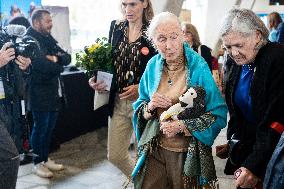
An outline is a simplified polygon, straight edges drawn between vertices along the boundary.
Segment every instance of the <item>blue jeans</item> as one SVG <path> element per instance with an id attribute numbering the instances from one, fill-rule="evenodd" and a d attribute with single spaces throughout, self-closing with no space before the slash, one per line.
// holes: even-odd
<path id="1" fill-rule="evenodd" d="M 34 123 L 32 132 L 31 137 L 31 146 L 33 150 L 33 153 L 38 155 L 37 157 L 33 157 L 34 164 L 37 164 L 44 161 L 45 162 L 48 160 L 49 148 L 51 141 L 52 133 L 56 124 L 56 121 L 58 116 L 58 112 L 56 111 L 47 112 L 43 111 L 33 111 L 32 113 L 33 117 L 33 121 Z"/>
<path id="2" fill-rule="evenodd" d="M 284 131 L 275 149 L 273 154 L 267 167 L 266 173 L 264 181 L 264 185 L 263 189 L 284 189 Z"/>

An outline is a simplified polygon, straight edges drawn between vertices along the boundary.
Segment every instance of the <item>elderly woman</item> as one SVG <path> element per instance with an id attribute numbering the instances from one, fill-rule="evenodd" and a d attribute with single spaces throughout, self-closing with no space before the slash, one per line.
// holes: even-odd
<path id="1" fill-rule="evenodd" d="M 150 21 L 153 16 L 153 12 L 152 5 L 150 0 L 121 0 L 122 11 L 125 19 L 112 21 L 109 33 L 109 41 L 112 45 L 113 50 L 114 80 L 110 94 L 109 112 L 112 117 L 108 130 L 108 159 L 123 172 L 126 176 L 130 176 L 135 164 L 128 151 L 128 148 L 130 144 L 130 139 L 133 133 L 132 120 L 133 109 L 132 106 L 133 101 L 137 99 L 138 95 L 138 84 L 149 59 L 156 53 L 145 33 Z M 105 84 L 101 81 L 95 81 L 95 76 L 89 80 L 89 84 L 91 87 L 99 92 L 103 92 L 105 89 Z"/>
<path id="2" fill-rule="evenodd" d="M 228 126 L 227 136 L 229 141 L 229 160 L 226 165 L 224 173 L 231 174 L 235 173 L 237 187 L 248 188 L 261 187 L 261 183 L 269 160 L 283 130 L 281 126 L 284 122 L 283 109 L 283 102 L 284 98 L 283 94 L 284 70 L 283 59 L 284 61 L 284 47 L 278 44 L 268 42 L 268 36 L 269 32 L 257 15 L 250 10 L 244 9 L 232 9 L 226 16 L 222 25 L 221 32 L 224 47 L 229 55 L 226 65 L 225 82 L 225 95 L 230 115 L 230 119 Z"/>
<path id="3" fill-rule="evenodd" d="M 178 19 L 174 14 L 167 12 L 163 12 L 153 18 L 148 29 L 148 34 L 159 54 L 155 56 L 149 61 L 139 84 L 139 98 L 134 104 L 134 115 L 133 122 L 138 142 L 138 160 L 135 168 L 132 174 L 134 180 L 135 188 L 149 189 L 186 188 L 194 188 L 213 187 L 216 180 L 216 176 L 214 164 L 212 156 L 211 147 L 220 130 L 226 126 L 226 118 L 227 108 L 215 84 L 209 69 L 204 59 L 189 47 L 187 43 L 183 43 L 184 39 L 180 23 Z M 183 94 L 186 89 L 195 86 L 203 87 L 206 92 L 205 100 L 206 104 L 206 111 L 201 115 L 192 119 L 188 118 L 180 120 L 159 121 L 160 114 L 174 104 L 178 102 L 178 97 Z"/>

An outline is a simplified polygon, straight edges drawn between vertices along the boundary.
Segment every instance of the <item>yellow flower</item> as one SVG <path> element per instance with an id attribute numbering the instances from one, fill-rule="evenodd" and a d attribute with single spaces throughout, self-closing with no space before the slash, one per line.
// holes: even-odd
<path id="1" fill-rule="evenodd" d="M 97 43 L 96 43 L 92 45 L 88 48 L 88 52 L 91 53 L 92 53 L 97 49 L 101 47 L 101 44 Z"/>
<path id="2" fill-rule="evenodd" d="M 112 55 L 111 50 L 112 48 L 110 43 L 109 45 L 107 38 L 98 38 L 95 43 L 89 46 L 85 46 L 83 50 L 77 53 L 76 54 L 76 62 L 77 60 L 76 66 L 80 67 L 84 70 L 86 70 L 88 75 L 91 76 L 90 74 L 95 70 L 102 70 L 110 72 L 112 72 Z"/>

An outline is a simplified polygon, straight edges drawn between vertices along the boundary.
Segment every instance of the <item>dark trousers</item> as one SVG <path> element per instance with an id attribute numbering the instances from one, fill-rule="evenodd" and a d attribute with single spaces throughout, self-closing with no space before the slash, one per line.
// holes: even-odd
<path id="1" fill-rule="evenodd" d="M 264 181 L 264 185 L 263 189 L 284 189 L 284 133 L 282 133 L 282 135 L 275 149 L 271 159 L 267 167 L 266 173 Z"/>
<path id="2" fill-rule="evenodd" d="M 56 111 L 49 112 L 41 111 L 34 111 L 32 112 L 33 118 L 33 127 L 31 137 L 31 146 L 33 150 L 33 153 L 37 155 L 33 158 L 34 164 L 37 164 L 41 162 L 46 162 L 48 159 L 49 149 L 51 141 L 52 133 L 56 124 L 56 121 L 58 116 L 58 112 Z"/>
<path id="3" fill-rule="evenodd" d="M 12 104 L 5 99 L 1 99 L 0 102 L 0 107 L 1 111 L 0 112 L 0 116 L 2 120 L 5 124 L 5 126 L 10 136 L 14 142 L 15 146 L 16 146 L 19 153 L 23 153 L 24 152 L 23 147 L 23 136 L 24 128 L 23 124 L 21 120 L 20 113 L 19 104 Z"/>
<path id="4" fill-rule="evenodd" d="M 13 141 L 10 136 L 2 121 L 0 121 L 0 188 L 7 189 L 14 189 L 16 186 L 17 176 L 19 165 L 18 151 L 17 150 L 15 146 Z"/>

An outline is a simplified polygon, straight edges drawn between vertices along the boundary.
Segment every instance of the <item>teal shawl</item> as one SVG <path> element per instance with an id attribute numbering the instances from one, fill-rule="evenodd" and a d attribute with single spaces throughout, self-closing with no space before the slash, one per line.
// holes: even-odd
<path id="1" fill-rule="evenodd" d="M 187 74 L 187 82 L 188 88 L 192 86 L 199 86 L 204 88 L 206 92 L 205 102 L 206 104 L 206 112 L 211 114 L 215 117 L 214 121 L 210 122 L 210 125 L 205 128 L 200 129 L 200 127 L 196 126 L 194 122 L 186 121 L 187 127 L 194 137 L 201 143 L 206 145 L 210 147 L 219 133 L 221 129 L 225 127 L 227 122 L 227 108 L 223 99 L 213 79 L 210 71 L 207 64 L 203 58 L 189 47 L 187 43 L 184 43 L 184 49 L 186 60 Z M 142 77 L 139 84 L 139 97 L 133 105 L 134 109 L 133 121 L 133 125 L 137 140 L 138 140 L 138 149 L 140 145 L 144 145 L 140 143 L 145 143 L 145 140 L 140 140 L 145 128 L 141 129 L 138 125 L 139 110 L 144 104 L 149 102 L 154 92 L 156 92 L 159 85 L 162 73 L 163 68 L 164 60 L 160 54 L 155 55 L 157 56 L 152 57 L 149 61 Z M 140 151 L 138 155 L 138 160 L 134 169 L 132 175 L 133 179 L 137 174 L 145 162 L 147 151 Z"/>

